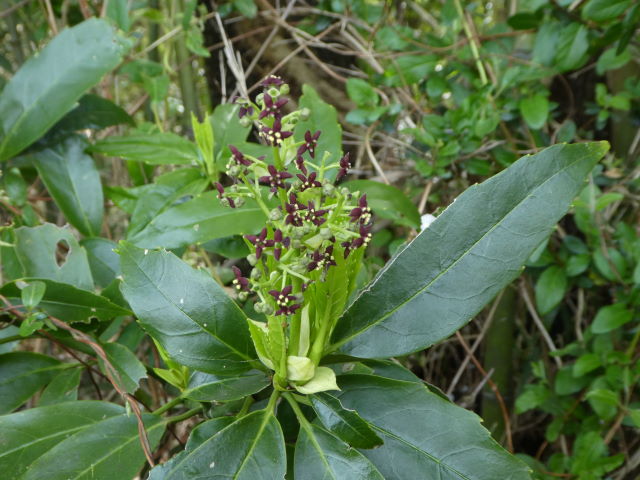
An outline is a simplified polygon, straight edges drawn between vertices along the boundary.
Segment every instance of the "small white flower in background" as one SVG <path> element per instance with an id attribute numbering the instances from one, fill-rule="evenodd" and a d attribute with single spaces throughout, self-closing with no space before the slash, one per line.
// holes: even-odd
<path id="1" fill-rule="evenodd" d="M 436 218 L 434 215 L 430 214 L 425 214 L 421 216 L 421 225 L 420 230 L 423 231 L 431 225 Z"/>

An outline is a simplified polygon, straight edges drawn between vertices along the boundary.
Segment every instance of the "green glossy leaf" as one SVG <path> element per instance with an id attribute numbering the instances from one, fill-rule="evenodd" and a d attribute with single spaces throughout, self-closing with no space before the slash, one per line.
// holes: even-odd
<path id="1" fill-rule="evenodd" d="M 612 390 L 600 388 L 596 388 L 588 392 L 585 397 L 598 416 L 604 420 L 612 420 L 615 416 L 618 410 L 619 401 L 620 401 L 618 394 Z"/>
<path id="2" fill-rule="evenodd" d="M 227 164 L 228 158 L 232 155 L 227 145 L 233 145 L 240 148 L 240 145 L 244 144 L 251 129 L 251 126 L 241 126 L 238 114 L 240 106 L 233 104 L 222 104 L 217 106 L 214 110 L 210 120 L 213 128 L 214 140 L 214 156 L 216 163 L 220 168 Z"/>
<path id="3" fill-rule="evenodd" d="M 365 80 L 358 78 L 350 78 L 347 80 L 346 87 L 347 93 L 350 99 L 358 106 L 376 106 L 379 101 L 379 97 L 372 86 Z"/>
<path id="4" fill-rule="evenodd" d="M 33 462 L 19 480 L 99 480 L 129 479 L 134 477 L 145 461 L 144 454 L 140 443 L 137 420 L 134 415 L 124 414 L 110 417 L 89 425 L 70 436 L 63 439 Z M 151 448 L 155 448 L 164 432 L 165 424 L 162 418 L 148 414 L 143 414 L 143 419 Z M 44 408 L 61 408 L 59 406 Z"/>
<path id="5" fill-rule="evenodd" d="M 338 121 L 336 109 L 322 100 L 316 91 L 310 85 L 303 85 L 303 95 L 300 99 L 299 106 L 310 110 L 310 115 L 308 119 L 297 124 L 294 133 L 294 138 L 298 141 L 302 141 L 306 131 L 314 132 L 320 130 L 321 132 L 316 149 L 316 159 L 321 160 L 325 151 L 331 152 L 331 156 L 328 162 L 336 162 L 342 157 L 342 129 Z M 335 170 L 333 176 L 338 172 Z"/>
<path id="6" fill-rule="evenodd" d="M 67 220 L 83 234 L 87 236 L 100 235 L 104 210 L 103 206 L 104 202 L 99 172 L 92 158 L 84 153 L 87 143 L 80 137 L 74 136 L 68 138 L 62 143 L 38 152 L 33 155 L 35 165 L 42 181 Z"/>
<path id="7" fill-rule="evenodd" d="M 468 411 L 429 391 L 424 385 L 368 375 L 345 375 L 340 377 L 341 391 L 338 396 L 346 407 L 356 410 L 364 419 L 368 421 L 385 442 L 381 447 L 361 451 L 379 470 L 385 478 L 420 479 L 507 480 L 530 480 L 527 466 L 506 452 L 491 437 L 488 431 L 482 427 L 480 418 Z"/>
<path id="8" fill-rule="evenodd" d="M 249 370 L 254 362 L 255 354 L 250 338 L 245 315 L 210 276 L 202 271 L 194 270 L 175 256 L 165 251 L 152 251 L 139 249 L 128 243 L 121 243 L 119 250 L 124 280 L 121 289 L 144 329 L 162 345 L 172 359 L 184 365 L 210 373 L 227 375 Z"/>
<path id="9" fill-rule="evenodd" d="M 130 27 L 130 22 L 128 9 L 130 4 L 129 0 L 110 0 L 107 5 L 107 16 L 111 19 L 117 24 L 119 28 L 126 32 Z"/>
<path id="10" fill-rule="evenodd" d="M 124 51 L 123 47 L 111 26 L 106 21 L 94 18 L 62 31 L 41 51 L 29 59 L 10 80 L 0 96 L 0 161 L 5 160 L 19 153 L 39 138 L 66 113 L 71 109 L 84 92 L 99 82 L 103 75 L 117 66 L 120 62 Z"/>
<path id="11" fill-rule="evenodd" d="M 581 355 L 576 361 L 573 366 L 573 370 L 572 372 L 574 377 L 580 377 L 598 368 L 602 365 L 602 361 L 600 358 L 600 356 L 594 353 L 586 353 L 588 354 Z"/>
<path id="12" fill-rule="evenodd" d="M 10 412 L 20 406 L 52 379 L 55 377 L 61 367 L 61 362 L 51 357 L 29 352 L 12 352 L 0 355 L 0 370 L 3 374 L 0 378 L 0 414 Z"/>
<path id="13" fill-rule="evenodd" d="M 376 468 L 368 459 L 355 449 L 351 447 L 332 434 L 317 425 L 311 425 L 307 428 L 301 428 L 296 444 L 294 462 L 295 480 L 304 480 L 329 479 L 336 480 L 384 480 L 384 478 Z"/>
<path id="14" fill-rule="evenodd" d="M 12 300 L 20 298 L 20 290 L 17 284 L 22 281 L 28 282 L 39 281 L 46 285 L 46 291 L 38 307 L 47 313 L 70 323 L 72 322 L 85 321 L 91 318 L 97 318 L 101 320 L 107 320 L 118 316 L 131 314 L 129 310 L 125 309 L 102 296 L 86 290 L 79 289 L 71 285 L 46 279 L 36 279 L 28 278 L 4 284 L 0 289 L 0 293 Z"/>
<path id="15" fill-rule="evenodd" d="M 523 98 L 519 104 L 519 108 L 522 115 L 529 127 L 533 129 L 540 129 L 545 125 L 549 110 L 549 102 L 546 96 L 539 94 L 532 96 Z"/>
<path id="16" fill-rule="evenodd" d="M 420 215 L 418 209 L 402 191 L 393 186 L 369 180 L 356 180 L 347 182 L 342 185 L 353 191 L 358 191 L 362 194 L 366 194 L 368 203 L 373 212 L 383 218 L 391 219 L 402 225 L 417 228 L 420 226 Z"/>
<path id="17" fill-rule="evenodd" d="M 15 253 L 21 269 L 21 276 L 42 278 L 70 284 L 80 288 L 90 290 L 94 288 L 86 252 L 78 243 L 68 228 L 62 228 L 49 223 L 35 227 L 22 227 L 15 229 Z M 57 257 L 57 247 L 62 247 L 59 252 Z"/>
<path id="18" fill-rule="evenodd" d="M 38 404 L 39 407 L 73 401 L 77 400 L 78 388 L 82 372 L 82 368 L 67 368 L 56 375 L 43 391 Z"/>
<path id="19" fill-rule="evenodd" d="M 189 379 L 187 389 L 182 393 L 182 397 L 197 401 L 208 402 L 226 402 L 241 399 L 249 395 L 255 394 L 268 386 L 271 382 L 270 378 L 263 372 L 257 370 L 253 370 L 236 376 L 224 376 L 208 374 L 203 372 L 193 372 Z"/>
<path id="20" fill-rule="evenodd" d="M 574 377 L 573 372 L 573 366 L 565 366 L 558 371 L 554 380 L 554 390 L 557 395 L 570 395 L 580 391 L 585 387 L 588 382 L 588 377 Z"/>
<path id="21" fill-rule="evenodd" d="M 118 343 L 107 343 L 102 345 L 109 361 L 118 374 L 118 378 L 116 378 L 121 388 L 132 395 L 138 388 L 140 380 L 147 377 L 146 370 L 144 366 L 128 348 Z M 105 372 L 106 368 L 104 362 L 100 360 L 101 369 Z"/>
<path id="22" fill-rule="evenodd" d="M 94 94 L 85 94 L 79 101 L 76 107 L 64 116 L 51 130 L 48 135 L 52 135 L 55 137 L 86 129 L 90 129 L 99 130 L 111 126 L 121 124 L 126 124 L 133 125 L 134 122 L 132 118 L 126 111 L 109 100 Z"/>
<path id="23" fill-rule="evenodd" d="M 209 181 L 198 168 L 182 168 L 161 175 L 155 179 L 154 184 L 148 185 L 135 189 L 129 189 L 129 194 L 133 190 L 138 193 L 135 204 L 131 211 L 131 217 L 128 235 L 133 236 L 145 228 L 163 212 L 186 197 L 201 194 L 207 186 Z"/>
<path id="24" fill-rule="evenodd" d="M 538 280 L 535 287 L 536 301 L 537 309 L 541 315 L 545 315 L 555 308 L 563 300 L 567 287 L 567 278 L 564 270 L 560 267 L 554 265 L 547 268 L 542 274 Z"/>
<path id="25" fill-rule="evenodd" d="M 169 462 L 166 466 L 156 467 L 149 478 L 155 480 L 210 480 L 226 478 L 237 480 L 283 480 L 286 469 L 286 463 L 284 439 L 281 428 L 275 417 L 264 409 L 249 414 L 221 429 L 204 441 L 187 449 L 177 462 Z"/>
<path id="26" fill-rule="evenodd" d="M 66 438 L 90 426 L 103 420 L 124 413 L 123 407 L 105 402 L 91 401 L 79 401 L 34 408 L 9 415 L 0 416 L 0 469 L 7 478 L 18 479 L 38 457 L 44 454 Z"/>
<path id="27" fill-rule="evenodd" d="M 373 448 L 382 444 L 382 440 L 370 426 L 355 411 L 344 408 L 339 399 L 330 394 L 324 393 L 318 393 L 310 397 L 312 406 L 322 424 L 335 435 L 355 448 Z"/>
<path id="28" fill-rule="evenodd" d="M 100 287 L 104 288 L 114 281 L 120 273 L 119 257 L 114 250 L 117 246 L 116 242 L 103 238 L 96 237 L 83 239 L 80 243 L 86 250 L 92 275 L 96 284 Z"/>
<path id="29" fill-rule="evenodd" d="M 623 303 L 617 303 L 612 305 L 602 307 L 598 310 L 591 328 L 593 332 L 598 334 L 608 332 L 616 329 L 629 322 L 633 319 L 633 311 L 629 310 Z"/>
<path id="30" fill-rule="evenodd" d="M 38 305 L 42 299 L 45 293 L 46 289 L 46 283 L 39 281 L 33 281 L 28 283 L 25 287 L 21 289 L 21 298 L 23 306 L 28 309 L 32 309 Z"/>
<path id="31" fill-rule="evenodd" d="M 522 265 L 533 251 L 551 232 L 555 224 L 567 210 L 571 201 L 580 190 L 587 175 L 607 150 L 607 143 L 556 145 L 534 155 L 523 158 L 501 173 L 481 184 L 469 188 L 411 243 L 386 265 L 376 279 L 360 293 L 337 324 L 333 335 L 334 349 L 339 348 L 344 353 L 359 357 L 378 358 L 402 355 L 425 348 L 447 337 L 471 319 L 483 306 L 520 273 Z"/>
<path id="32" fill-rule="evenodd" d="M 190 245 L 203 243 L 213 239 L 255 232 L 265 220 L 266 216 L 254 201 L 248 199 L 242 208 L 234 209 L 221 205 L 215 192 L 207 192 L 197 197 L 168 209 L 159 215 L 142 230 L 131 236 L 129 240 L 138 246 L 149 248 L 163 247 L 172 249 Z"/>
<path id="33" fill-rule="evenodd" d="M 582 17 L 585 19 L 600 22 L 611 20 L 622 15 L 631 4 L 631 0 L 589 0 L 582 9 Z"/>
<path id="34" fill-rule="evenodd" d="M 144 162 L 152 165 L 167 164 L 197 164 L 199 159 L 197 147 L 190 141 L 175 134 L 167 132 L 163 133 L 158 132 L 146 134 L 137 134 L 121 137 L 111 136 L 97 142 L 88 150 L 108 156 L 118 157 L 128 160 Z"/>
<path id="35" fill-rule="evenodd" d="M 596 67 L 596 71 L 599 75 L 603 75 L 606 71 L 613 70 L 620 68 L 627 64 L 631 59 L 631 54 L 629 49 L 626 49 L 619 53 L 613 48 L 612 48 L 605 51 L 598 59 Z"/>
<path id="36" fill-rule="evenodd" d="M 576 69 L 583 65 L 587 58 L 587 51 L 589 46 L 588 37 L 588 30 L 586 26 L 578 23 L 573 23 L 568 26 L 560 30 L 558 41 L 554 49 L 556 52 L 555 61 L 557 66 L 560 71 L 566 71 Z"/>

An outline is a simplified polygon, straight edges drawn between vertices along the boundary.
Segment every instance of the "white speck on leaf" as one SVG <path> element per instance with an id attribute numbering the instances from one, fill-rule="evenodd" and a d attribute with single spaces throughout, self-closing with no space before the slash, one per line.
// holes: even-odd
<path id="1" fill-rule="evenodd" d="M 215 461 L 212 461 L 209 466 L 209 468 L 213 469 L 215 466 Z"/>
<path id="2" fill-rule="evenodd" d="M 150 250 L 146 249 L 144 251 L 144 255 L 147 255 L 149 251 Z"/>
<path id="3" fill-rule="evenodd" d="M 184 303 L 184 298 L 181 298 L 179 302 L 182 306 Z"/>
<path id="4" fill-rule="evenodd" d="M 193 227 L 194 230 L 197 231 L 199 230 L 200 226 L 199 224 L 195 224 Z"/>

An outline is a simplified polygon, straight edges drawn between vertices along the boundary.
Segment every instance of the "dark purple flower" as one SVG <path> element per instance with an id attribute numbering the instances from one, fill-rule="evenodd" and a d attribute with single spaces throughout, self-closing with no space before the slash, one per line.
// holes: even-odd
<path id="1" fill-rule="evenodd" d="M 277 194 L 278 188 L 288 188 L 284 181 L 285 179 L 292 178 L 293 175 L 285 171 L 278 171 L 273 164 L 268 166 L 268 171 L 270 175 L 266 176 L 261 176 L 258 181 L 264 184 L 269 184 L 271 187 L 270 191 Z"/>
<path id="2" fill-rule="evenodd" d="M 295 162 L 297 167 L 302 173 L 306 175 L 307 174 L 307 170 L 304 164 L 304 160 L 302 156 L 301 155 L 297 155 L 295 159 Z"/>
<path id="3" fill-rule="evenodd" d="M 232 153 L 232 157 L 233 159 L 236 163 L 238 165 L 250 166 L 253 162 L 245 157 L 236 147 L 232 145 L 228 145 L 229 148 Z"/>
<path id="4" fill-rule="evenodd" d="M 335 259 L 333 255 L 333 246 L 331 245 L 326 248 L 324 252 L 320 252 L 319 250 L 314 251 L 311 255 L 311 260 L 307 267 L 308 271 L 312 271 L 316 269 L 328 268 L 336 265 Z"/>
<path id="5" fill-rule="evenodd" d="M 291 193 L 289 197 L 289 203 L 285 203 L 285 210 L 287 214 L 285 218 L 285 224 L 288 225 L 298 226 L 302 226 L 303 224 L 302 218 L 300 214 L 300 210 L 306 210 L 306 206 L 298 202 L 297 198 L 295 194 Z"/>
<path id="6" fill-rule="evenodd" d="M 249 284 L 249 280 L 242 276 L 241 270 L 237 266 L 232 266 L 233 273 L 234 271 L 235 278 L 232 283 L 238 291 L 243 291 L 250 292 Z"/>
<path id="7" fill-rule="evenodd" d="M 317 141 L 322 131 L 318 130 L 312 135 L 310 131 L 306 131 L 304 136 L 306 141 L 299 147 L 297 151 L 297 155 L 300 156 L 308 151 L 311 158 L 315 158 L 315 149 L 317 145 Z"/>
<path id="8" fill-rule="evenodd" d="M 297 178 L 298 177 L 302 183 L 301 188 L 300 186 L 300 191 L 304 191 L 310 188 L 318 187 L 322 187 L 322 184 L 316 180 L 317 174 L 316 172 L 312 172 L 308 177 L 302 174 L 297 174 Z"/>
<path id="9" fill-rule="evenodd" d="M 276 118 L 271 128 L 267 127 L 262 127 L 260 134 L 266 141 L 269 145 L 274 146 L 280 146 L 283 140 L 293 135 L 293 131 L 282 131 L 281 118 Z"/>
<path id="10" fill-rule="evenodd" d="M 273 86 L 278 87 L 284 84 L 284 81 L 279 77 L 274 75 L 270 75 L 260 83 L 261 86 L 266 87 Z"/>
<path id="11" fill-rule="evenodd" d="M 267 229 L 263 228 L 259 235 L 245 235 L 246 239 L 255 246 L 256 250 L 256 258 L 260 258 L 264 249 L 273 246 L 273 240 L 267 240 Z"/>
<path id="12" fill-rule="evenodd" d="M 371 210 L 368 206 L 365 194 L 360 197 L 358 207 L 352 209 L 349 215 L 351 219 L 351 222 L 356 222 L 358 221 L 362 224 L 366 224 L 370 222 L 371 218 Z"/>
<path id="13" fill-rule="evenodd" d="M 280 260 L 281 253 L 283 248 L 288 248 L 290 244 L 290 237 L 284 237 L 282 231 L 278 228 L 274 233 L 273 245 L 274 249 L 274 256 L 276 260 Z"/>
<path id="14" fill-rule="evenodd" d="M 274 297 L 278 309 L 275 313 L 275 315 L 289 315 L 294 314 L 297 309 L 301 308 L 301 305 L 293 303 L 298 299 L 295 296 L 291 295 L 292 290 L 292 286 L 288 285 L 289 286 L 284 287 L 282 291 L 274 290 L 269 291 L 270 295 Z"/>
<path id="15" fill-rule="evenodd" d="M 218 192 L 218 199 L 222 200 L 225 199 L 228 203 L 231 208 L 235 208 L 236 206 L 234 201 L 233 198 L 229 197 L 230 196 L 225 196 L 225 191 L 222 185 L 218 182 L 216 182 L 215 185 L 216 189 Z"/>
<path id="16" fill-rule="evenodd" d="M 359 234 L 360 236 L 350 241 L 346 241 L 341 243 L 341 245 L 344 249 L 344 258 L 347 258 L 351 251 L 356 249 L 362 246 L 366 247 L 370 243 L 372 236 L 371 232 L 372 224 L 366 225 L 361 224 L 359 228 Z"/>
<path id="17" fill-rule="evenodd" d="M 249 116 L 253 115 L 254 110 L 252 106 L 248 105 L 250 106 L 241 106 L 238 113 L 238 117 L 241 118 L 245 116 Z"/>
<path id="18" fill-rule="evenodd" d="M 281 118 L 281 109 L 289 100 L 282 98 L 274 102 L 272 97 L 268 94 L 264 94 L 264 102 L 265 106 L 259 116 L 259 120 L 269 116 L 272 116 L 276 118 Z"/>
<path id="19" fill-rule="evenodd" d="M 348 174 L 348 169 L 352 167 L 351 166 L 349 158 L 349 152 L 347 152 L 341 159 L 339 162 L 340 168 L 336 178 L 336 181 L 338 181 Z"/>
<path id="20" fill-rule="evenodd" d="M 323 224 L 327 220 L 323 217 L 329 210 L 316 210 L 315 206 L 313 201 L 309 201 L 306 210 L 305 215 L 305 219 L 313 223 L 314 225 L 319 226 Z"/>

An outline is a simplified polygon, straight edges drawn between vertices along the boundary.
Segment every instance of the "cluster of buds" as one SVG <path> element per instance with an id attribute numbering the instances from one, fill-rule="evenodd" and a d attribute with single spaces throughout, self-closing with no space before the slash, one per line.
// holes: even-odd
<path id="1" fill-rule="evenodd" d="M 247 259 L 253 268 L 249 276 L 244 278 L 238 269 L 234 269 L 235 277 L 234 284 L 242 300 L 253 292 L 258 298 L 254 309 L 270 318 L 279 318 L 290 346 L 298 346 L 298 329 L 305 307 L 316 300 L 317 284 L 326 282 L 331 269 L 360 262 L 361 253 L 371 240 L 372 216 L 365 195 L 352 194 L 348 189 L 334 185 L 346 175 L 350 167 L 348 153 L 341 158 L 331 158 L 331 153 L 316 151 L 323 132 L 302 131 L 299 139 L 294 138 L 295 127 L 309 117 L 307 109 L 286 113 L 288 87 L 280 78 L 271 76 L 263 82 L 264 91 L 253 102 L 248 99 L 235 100 L 241 105 L 239 113 L 242 122 L 256 124 L 262 142 L 271 147 L 271 155 L 256 157 L 240 151 L 236 146 L 230 145 L 231 156 L 225 171 L 230 180 L 229 186 L 216 185 L 220 201 L 232 209 L 250 203 L 261 208 L 267 218 L 265 227 L 257 234 L 243 236 L 251 252 Z M 311 336 L 322 330 L 324 342 L 331 331 L 321 325 L 310 308 Z M 312 358 L 314 364 L 318 364 L 319 358 Z M 277 360 L 264 362 L 273 365 Z"/>

